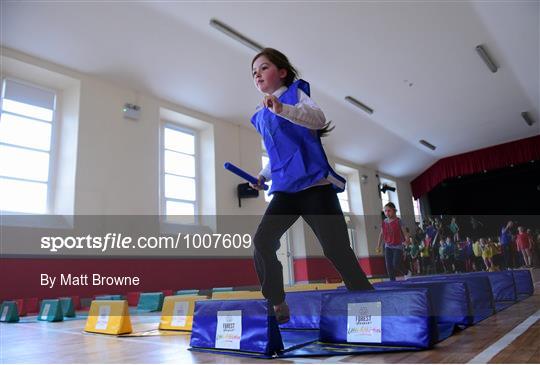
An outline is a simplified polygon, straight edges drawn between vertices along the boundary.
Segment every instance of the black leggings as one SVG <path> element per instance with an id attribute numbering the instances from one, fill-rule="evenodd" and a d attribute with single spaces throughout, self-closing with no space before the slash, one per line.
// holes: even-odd
<path id="1" fill-rule="evenodd" d="M 323 185 L 309 188 L 296 193 L 275 192 L 273 197 L 259 225 L 253 240 L 255 266 L 264 297 L 272 304 L 281 304 L 285 299 L 282 266 L 277 257 L 276 253 L 280 246 L 279 239 L 301 215 L 314 232 L 322 246 L 324 254 L 333 264 L 341 276 L 348 290 L 368 290 L 373 288 L 359 265 L 356 257 L 350 245 L 347 228 L 339 202 L 335 191 L 331 185 Z"/>

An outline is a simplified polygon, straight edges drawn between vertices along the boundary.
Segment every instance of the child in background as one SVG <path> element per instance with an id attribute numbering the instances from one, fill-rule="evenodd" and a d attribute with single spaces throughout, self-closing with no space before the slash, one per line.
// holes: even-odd
<path id="1" fill-rule="evenodd" d="M 421 274 L 425 275 L 431 273 L 431 259 L 430 255 L 431 247 L 431 237 L 426 233 L 424 240 L 420 242 L 419 248 L 420 250 L 420 266 Z"/>
<path id="2" fill-rule="evenodd" d="M 538 253 L 537 249 L 538 243 L 535 236 L 535 235 L 531 228 L 527 229 L 527 234 L 529 235 L 531 258 L 531 263 L 532 267 L 537 267 L 539 262 L 538 261 Z"/>
<path id="3" fill-rule="evenodd" d="M 441 244 L 440 244 L 442 235 L 441 235 L 438 231 L 436 236 L 432 241 L 432 248 L 431 252 L 433 265 L 433 269 L 434 273 L 440 273 L 444 271 L 441 258 L 440 255 L 440 248 Z"/>
<path id="4" fill-rule="evenodd" d="M 483 261 L 487 271 L 493 271 L 492 252 L 492 248 L 484 238 L 480 238 L 480 246 L 482 254 Z"/>
<path id="5" fill-rule="evenodd" d="M 489 238 L 487 243 L 491 245 L 492 253 L 493 271 L 500 271 L 500 266 L 499 262 L 502 262 L 502 248 L 500 244 L 497 240 L 497 236 L 493 238 Z"/>
<path id="6" fill-rule="evenodd" d="M 450 236 L 446 237 L 446 246 L 448 262 L 449 268 L 451 272 L 455 272 L 456 270 L 455 264 L 456 258 L 456 247 Z"/>
<path id="7" fill-rule="evenodd" d="M 479 240 L 476 240 L 473 244 L 473 252 L 474 256 L 473 261 L 473 267 L 475 271 L 483 271 L 485 267 L 484 267 L 482 254 L 482 250 L 481 245 Z"/>
<path id="8" fill-rule="evenodd" d="M 419 257 L 420 251 L 419 246 L 417 241 L 412 239 L 412 237 L 409 237 L 409 250 L 411 266 L 411 273 L 414 275 L 419 275 L 420 273 L 420 262 Z"/>
<path id="9" fill-rule="evenodd" d="M 417 221 L 416 223 L 417 225 L 414 237 L 415 241 L 419 244 L 424 238 L 425 234 L 423 230 L 418 223 Z"/>
<path id="10" fill-rule="evenodd" d="M 523 257 L 524 264 L 526 268 L 532 267 L 531 244 L 531 238 L 529 234 L 528 235 L 523 226 L 518 226 L 518 233 L 516 237 L 516 242 L 517 248 Z"/>
<path id="11" fill-rule="evenodd" d="M 452 234 L 454 243 L 459 241 L 459 227 L 456 221 L 456 218 L 454 217 L 451 218 L 451 224 L 450 222 L 449 228 Z"/>
<path id="12" fill-rule="evenodd" d="M 380 252 L 383 241 L 384 241 L 385 249 L 384 255 L 387 272 L 391 281 L 396 281 L 396 275 L 400 270 L 400 266 L 402 259 L 404 246 L 403 244 L 407 238 L 406 230 L 402 227 L 401 220 L 396 215 L 396 207 L 391 201 L 384 206 L 384 212 L 387 218 L 383 220 L 380 233 L 377 247 L 377 251 Z"/>
<path id="13" fill-rule="evenodd" d="M 491 243 L 493 248 L 493 259 L 492 257 L 493 264 L 497 269 L 501 268 L 503 263 L 503 249 L 498 239 L 498 237 L 494 237 L 488 241 L 492 242 Z"/>
<path id="14" fill-rule="evenodd" d="M 465 272 L 471 272 L 473 269 L 473 262 L 475 258 L 475 255 L 473 251 L 473 243 L 470 237 L 466 237 L 466 240 L 464 244 L 465 262 L 464 261 L 465 267 Z"/>
<path id="15" fill-rule="evenodd" d="M 501 229 L 500 238 L 500 243 L 502 248 L 502 252 L 501 254 L 502 258 L 501 267 L 505 269 L 514 268 L 513 262 L 512 247 L 513 236 L 512 238 L 512 229 L 514 225 L 513 221 L 508 221 L 506 225 Z"/>
<path id="16" fill-rule="evenodd" d="M 413 272 L 412 267 L 412 262 L 410 253 L 413 239 L 410 235 L 410 231 L 406 228 L 407 237 L 405 241 L 404 246 L 402 261 L 402 267 L 404 271 L 403 272 L 407 272 L 407 273 L 406 277 L 412 275 Z"/>
<path id="17" fill-rule="evenodd" d="M 444 274 L 449 272 L 449 264 L 448 251 L 447 244 L 444 238 L 440 238 L 439 245 L 439 258 L 441 262 Z"/>
<path id="18" fill-rule="evenodd" d="M 466 252 L 465 248 L 466 242 L 456 242 L 455 245 L 455 268 L 456 272 L 460 272 L 461 273 L 466 271 L 465 266 Z"/>

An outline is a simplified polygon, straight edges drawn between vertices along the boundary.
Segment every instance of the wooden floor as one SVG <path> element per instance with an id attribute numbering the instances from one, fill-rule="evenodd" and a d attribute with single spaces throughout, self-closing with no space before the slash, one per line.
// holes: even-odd
<path id="1" fill-rule="evenodd" d="M 83 333 L 84 320 L 77 320 L 55 323 L 40 322 L 11 324 L 0 323 L 0 363 L 260 363 L 264 362 L 281 363 L 317 363 L 321 362 L 340 363 L 466 363 L 476 358 L 481 358 L 488 352 L 493 354 L 481 362 L 499 363 L 540 363 L 540 321 L 536 321 L 522 334 L 501 348 L 497 348 L 499 342 L 505 342 L 503 337 L 515 328 L 540 310 L 540 268 L 532 271 L 536 289 L 535 295 L 473 326 L 459 332 L 437 345 L 433 349 L 424 351 L 380 354 L 265 360 L 192 352 L 188 351 L 189 343 L 189 333 L 171 336 L 121 337 Z M 134 331 L 157 327 L 160 317 L 156 316 L 132 316 Z"/>

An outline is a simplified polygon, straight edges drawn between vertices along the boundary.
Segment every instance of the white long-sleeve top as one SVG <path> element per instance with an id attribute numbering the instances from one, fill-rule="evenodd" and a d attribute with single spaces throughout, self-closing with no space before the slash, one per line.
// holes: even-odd
<path id="1" fill-rule="evenodd" d="M 314 133 L 323 128 L 326 122 L 325 115 L 318 105 L 305 93 L 298 87 L 298 103 L 294 105 L 282 104 L 282 111 L 278 115 L 286 119 L 295 124 L 308 128 Z M 258 174 L 265 177 L 267 181 L 271 181 L 271 166 L 269 161 Z M 312 185 L 315 186 L 333 183 L 340 187 L 344 184 L 340 181 L 333 179 L 330 174 L 331 181 L 324 178 Z M 283 86 L 271 94 L 278 98 L 289 88 Z"/>

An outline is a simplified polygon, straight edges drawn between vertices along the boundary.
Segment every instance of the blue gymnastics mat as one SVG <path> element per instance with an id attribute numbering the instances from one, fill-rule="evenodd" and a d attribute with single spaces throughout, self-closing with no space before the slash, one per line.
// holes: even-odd
<path id="1" fill-rule="evenodd" d="M 516 288 L 517 299 L 522 300 L 534 294 L 534 286 L 530 270 L 523 269 L 525 270 L 513 270 L 512 273 L 514 277 L 514 280 Z"/>
<path id="2" fill-rule="evenodd" d="M 247 300 L 203 301 L 195 303 L 195 308 L 190 350 L 262 358 L 306 356 L 328 356 L 346 353 L 351 354 L 421 350 L 430 347 L 437 341 L 437 327 L 431 312 L 431 306 L 428 289 L 423 288 L 405 289 L 397 288 L 393 290 L 379 290 L 359 292 L 351 292 L 338 290 L 322 293 L 320 321 L 320 330 L 293 330 L 279 329 L 267 300 Z"/>
<path id="3" fill-rule="evenodd" d="M 472 324 L 477 323 L 487 318 L 495 313 L 495 304 L 490 280 L 486 277 L 480 276 L 472 276 L 450 275 L 445 276 L 439 275 L 432 276 L 413 277 L 404 282 L 413 282 L 417 283 L 432 282 L 461 282 L 466 284 L 469 292 L 470 306 L 472 313 Z"/>
<path id="4" fill-rule="evenodd" d="M 291 312 L 291 322 L 278 327 L 270 305 L 264 299 L 250 300 L 203 301 L 195 303 L 195 308 L 190 350 L 258 358 L 279 358 L 313 356 L 327 356 L 424 350 L 451 336 L 456 329 L 472 325 L 504 309 L 534 293 L 530 271 L 526 270 L 487 273 L 475 273 L 414 277 L 405 281 L 376 283 L 375 290 L 365 291 L 330 290 L 286 293 Z"/>
<path id="5" fill-rule="evenodd" d="M 375 284 L 376 290 L 392 290 L 398 288 L 426 288 L 429 292 L 429 297 L 431 301 L 431 310 L 430 315 L 435 317 L 438 331 L 437 341 L 439 342 L 451 336 L 458 327 L 471 325 L 473 322 L 472 310 L 470 306 L 470 299 L 467 285 L 463 282 L 418 282 L 392 281 L 390 282 L 383 282 Z"/>

